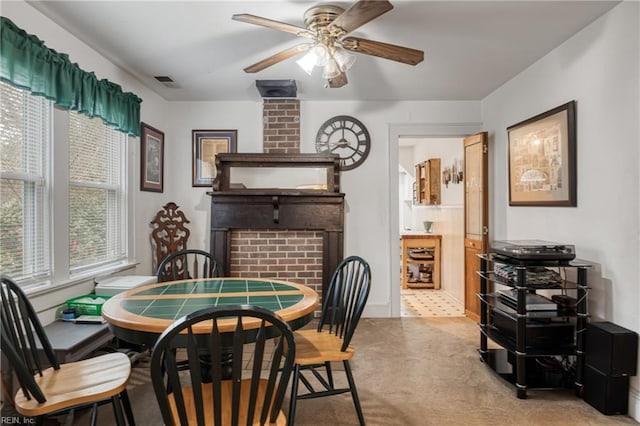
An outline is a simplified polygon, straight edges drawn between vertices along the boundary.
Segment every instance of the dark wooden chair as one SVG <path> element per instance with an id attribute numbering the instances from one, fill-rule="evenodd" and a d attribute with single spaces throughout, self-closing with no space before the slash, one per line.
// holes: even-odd
<path id="1" fill-rule="evenodd" d="M 214 257 L 209 253 L 205 251 L 197 249 L 185 249 L 173 253 L 167 256 L 158 267 L 157 274 L 157 282 L 173 281 L 182 279 L 203 278 L 209 278 L 218 276 L 218 264 Z"/>
<path id="2" fill-rule="evenodd" d="M 91 424 L 95 426 L 97 419 L 97 406 L 107 403 L 112 403 L 117 425 L 135 424 L 126 388 L 131 372 L 131 364 L 129 358 L 124 353 L 110 353 L 80 361 L 61 364 L 57 361 L 50 343 L 34 309 L 22 289 L 10 279 L 0 275 L 1 287 L 1 328 L 0 332 L 2 353 L 7 359 L 10 367 L 15 373 L 20 386 L 13 400 L 15 409 L 22 415 L 36 419 L 36 423 L 41 424 L 47 416 L 63 414 L 73 409 L 92 407 Z"/>
<path id="3" fill-rule="evenodd" d="M 202 309 L 178 319 L 160 336 L 153 349 L 150 364 L 152 381 L 155 393 L 165 425 L 219 425 L 286 424 L 286 418 L 281 408 L 295 358 L 295 346 L 290 326 L 269 310 L 249 305 L 237 305 Z M 234 321 L 234 331 L 223 333 L 219 331 L 219 321 Z M 175 366 L 181 363 L 177 359 L 182 351 L 175 348 L 184 348 L 188 367 L 187 372 Z M 231 378 L 225 378 L 226 368 L 225 361 L 231 362 Z M 199 335 L 193 332 L 206 326 L 207 332 Z M 202 363 L 203 349 L 206 353 L 209 363 Z"/>
<path id="4" fill-rule="evenodd" d="M 322 310 L 317 329 L 295 331 L 296 355 L 289 410 L 289 421 L 294 423 L 297 400 L 335 395 L 350 391 L 361 426 L 365 423 L 349 361 L 354 356 L 354 349 L 350 343 L 368 298 L 370 287 L 371 274 L 369 264 L 358 256 L 351 256 L 341 262 L 334 273 L 323 300 Z M 331 362 L 342 362 L 348 383 L 348 387 L 338 388 L 334 385 Z M 318 383 L 313 383 L 302 374 L 303 370 L 311 372 Z M 297 393 L 299 382 L 303 383 L 308 392 L 301 394 Z"/>

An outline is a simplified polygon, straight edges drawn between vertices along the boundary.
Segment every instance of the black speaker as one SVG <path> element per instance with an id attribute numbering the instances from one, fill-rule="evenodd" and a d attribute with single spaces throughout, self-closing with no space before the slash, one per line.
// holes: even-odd
<path id="1" fill-rule="evenodd" d="M 585 363 L 606 375 L 614 377 L 625 376 L 632 376 L 636 375 L 637 363 L 638 341 L 638 334 L 634 332 L 617 325 L 610 322 L 592 322 L 587 324 L 586 329 L 584 350 L 585 352 Z"/>
<path id="2" fill-rule="evenodd" d="M 609 415 L 626 414 L 628 409 L 629 376 L 612 377 L 605 374 L 586 364 L 584 372 L 584 380 L 583 397 L 585 401 L 605 415 Z"/>

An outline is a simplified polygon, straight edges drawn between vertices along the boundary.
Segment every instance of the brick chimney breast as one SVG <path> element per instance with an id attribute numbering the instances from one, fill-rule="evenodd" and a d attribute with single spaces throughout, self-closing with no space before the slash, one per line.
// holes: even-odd
<path id="1" fill-rule="evenodd" d="M 273 98 L 271 99 L 264 99 L 263 104 L 263 152 L 273 154 L 300 154 L 300 103 L 298 99 L 291 99 Z"/>

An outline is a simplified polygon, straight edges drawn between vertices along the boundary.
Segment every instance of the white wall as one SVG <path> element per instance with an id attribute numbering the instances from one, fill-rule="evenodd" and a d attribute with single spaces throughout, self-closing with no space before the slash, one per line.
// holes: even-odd
<path id="1" fill-rule="evenodd" d="M 455 161 L 460 166 L 464 155 L 462 141 L 460 138 L 449 139 L 433 138 L 410 138 L 414 144 L 414 165 L 422 161 L 432 158 L 439 158 L 441 161 L 441 176 L 445 169 L 451 167 Z M 457 184 L 450 182 L 447 186 L 441 177 L 441 206 L 462 206 L 464 201 L 464 186 L 461 182 Z"/>
<path id="2" fill-rule="evenodd" d="M 411 177 L 415 178 L 414 150 L 414 146 L 399 146 L 398 153 L 399 164 Z"/>
<path id="3" fill-rule="evenodd" d="M 169 131 L 166 136 L 166 159 L 165 168 L 168 178 L 166 182 L 167 190 L 172 200 L 179 206 L 191 223 L 187 225 L 191 232 L 188 244 L 190 248 L 209 250 L 210 217 L 211 199 L 207 192 L 211 191 L 211 187 L 192 187 L 192 130 L 237 130 L 237 152 L 262 152 L 262 101 L 254 102 L 171 102 L 168 106 L 168 114 L 167 127 Z"/>
<path id="4" fill-rule="evenodd" d="M 640 331 L 639 202 L 639 94 L 640 90 L 639 43 L 639 2 L 624 2 L 580 32 L 483 100 L 482 105 L 484 126 L 490 132 L 491 167 L 491 237 L 495 239 L 541 239 L 575 244 L 578 257 L 595 263 L 588 276 L 591 289 L 589 296 L 589 310 L 594 320 L 608 320 L 634 331 Z M 571 100 L 577 100 L 577 175 L 578 207 L 508 207 L 507 164 L 507 127 Z M 636 376 L 632 381 L 630 413 L 636 419 L 640 418 L 639 383 Z"/>

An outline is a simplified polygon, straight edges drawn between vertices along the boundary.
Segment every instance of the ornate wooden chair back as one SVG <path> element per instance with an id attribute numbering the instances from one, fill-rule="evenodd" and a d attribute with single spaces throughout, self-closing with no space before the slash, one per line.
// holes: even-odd
<path id="1" fill-rule="evenodd" d="M 154 229 L 151 234 L 151 243 L 154 251 L 153 268 L 156 269 L 169 254 L 182 250 L 187 248 L 187 243 L 190 233 L 189 229 L 185 225 L 191 222 L 186 217 L 183 212 L 178 210 L 179 207 L 173 201 L 163 205 L 163 209 L 158 211 L 151 223 Z"/>

